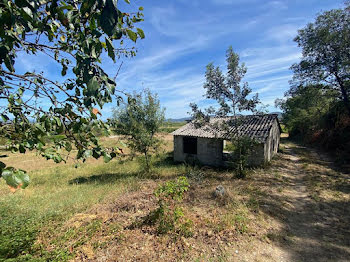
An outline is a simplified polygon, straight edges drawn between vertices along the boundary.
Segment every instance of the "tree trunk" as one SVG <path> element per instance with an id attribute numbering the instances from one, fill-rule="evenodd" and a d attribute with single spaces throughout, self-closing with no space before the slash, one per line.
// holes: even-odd
<path id="1" fill-rule="evenodd" d="M 145 158 L 145 160 L 147 172 L 148 172 L 150 168 L 149 167 L 149 161 L 147 151 L 144 152 Z"/>
<path id="2" fill-rule="evenodd" d="M 346 92 L 345 88 L 343 86 L 339 87 L 341 88 L 341 92 L 342 92 L 343 99 L 345 106 L 347 109 L 349 116 L 350 114 L 350 104 L 349 100 L 348 95 Z"/>
<path id="3" fill-rule="evenodd" d="M 336 76 L 337 81 L 339 84 L 342 95 L 343 101 L 347 110 L 349 115 L 350 115 L 350 103 L 348 95 L 346 90 L 345 87 L 343 80 L 336 74 L 335 76 Z"/>

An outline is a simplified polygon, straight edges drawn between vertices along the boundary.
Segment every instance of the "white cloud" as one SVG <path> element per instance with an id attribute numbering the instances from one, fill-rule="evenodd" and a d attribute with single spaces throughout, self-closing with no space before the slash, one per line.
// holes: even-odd
<path id="1" fill-rule="evenodd" d="M 233 4 L 237 5 L 248 4 L 257 2 L 257 0 L 212 0 L 212 3 L 219 5 L 233 5 Z"/>
<path id="2" fill-rule="evenodd" d="M 284 24 L 273 27 L 266 32 L 266 38 L 276 41 L 279 43 L 285 43 L 292 42 L 295 37 L 296 37 L 298 33 L 298 28 L 299 30 L 302 26 L 303 25 L 295 24 Z"/>
<path id="3" fill-rule="evenodd" d="M 286 1 L 271 1 L 267 2 L 264 6 L 264 8 L 271 8 L 281 10 L 288 9 L 288 5 L 287 5 Z"/>

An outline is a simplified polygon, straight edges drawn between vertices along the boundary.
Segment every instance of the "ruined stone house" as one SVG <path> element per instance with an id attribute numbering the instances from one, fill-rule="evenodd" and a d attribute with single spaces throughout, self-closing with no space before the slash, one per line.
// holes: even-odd
<path id="1" fill-rule="evenodd" d="M 253 152 L 249 157 L 248 162 L 249 165 L 260 165 L 264 163 L 269 162 L 278 150 L 281 130 L 279 122 L 276 114 L 267 114 L 263 115 L 256 115 L 238 116 L 236 121 L 233 117 L 219 118 L 211 118 L 207 124 L 199 126 L 192 122 L 186 124 L 172 133 L 174 137 L 174 161 L 179 162 L 184 162 L 190 159 L 195 160 L 204 165 L 217 166 L 225 166 L 228 152 L 224 151 L 226 142 L 233 136 L 247 136 L 256 141 Z M 222 128 L 222 123 L 226 123 L 226 128 Z"/>

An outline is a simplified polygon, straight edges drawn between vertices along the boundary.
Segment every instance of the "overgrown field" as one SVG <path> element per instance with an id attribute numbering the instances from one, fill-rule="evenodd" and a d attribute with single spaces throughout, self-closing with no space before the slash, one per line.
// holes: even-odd
<path id="1" fill-rule="evenodd" d="M 207 167 L 191 167 L 171 162 L 172 136 L 163 135 L 165 140 L 164 151 L 156 158 L 153 172 L 148 175 L 141 174 L 138 160 L 114 160 L 106 164 L 101 161 L 88 161 L 76 169 L 72 163 L 58 165 L 40 158 L 31 153 L 24 155 L 1 152 L 10 155 L 3 161 L 29 170 L 32 181 L 27 189 L 11 193 L 4 181 L 0 180 L 0 261 L 8 261 L 165 261 L 299 261 L 306 258 L 308 262 L 320 257 L 322 261 L 346 260 L 350 256 L 349 244 L 349 196 L 350 190 L 349 175 L 336 169 L 314 152 L 287 141 L 281 145 L 282 152 L 265 168 L 251 170 L 246 180 L 236 179 L 229 170 L 220 170 Z M 147 220 L 158 205 L 154 192 L 158 185 L 185 175 L 191 185 L 179 205 L 187 222 L 186 231 L 171 231 L 162 235 L 155 225 Z M 213 193 L 219 184 L 225 188 L 225 197 L 214 197 Z M 116 137 L 103 139 L 105 144 L 116 143 Z"/>
<path id="2" fill-rule="evenodd" d="M 176 130 L 185 124 L 187 123 L 185 122 L 172 122 L 166 121 L 168 122 L 164 122 L 163 126 L 160 129 L 161 132 L 170 133 Z"/>

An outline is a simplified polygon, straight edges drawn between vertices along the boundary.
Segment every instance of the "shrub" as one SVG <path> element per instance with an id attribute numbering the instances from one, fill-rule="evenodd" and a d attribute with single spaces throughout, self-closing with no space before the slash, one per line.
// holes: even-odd
<path id="1" fill-rule="evenodd" d="M 236 177 L 239 178 L 245 178 L 247 173 L 248 160 L 254 150 L 257 143 L 256 141 L 248 137 L 241 137 L 239 138 L 233 138 L 231 141 L 232 144 L 230 145 L 229 150 L 232 152 L 229 156 L 229 162 L 230 164 L 234 169 L 236 173 Z"/>
<path id="2" fill-rule="evenodd" d="M 189 185 L 188 181 L 186 177 L 179 177 L 177 180 L 169 181 L 164 184 L 159 186 L 155 191 L 154 194 L 157 198 L 159 207 L 155 211 L 150 214 L 148 218 L 148 222 L 152 224 L 157 224 L 157 231 L 159 234 L 172 233 L 176 235 L 187 236 L 192 235 L 191 229 L 192 225 L 192 221 L 186 218 L 184 214 L 183 209 L 179 204 L 181 203 L 183 198 L 183 194 L 188 191 Z"/>
<path id="3" fill-rule="evenodd" d="M 127 143 L 133 154 L 139 153 L 143 156 L 142 167 L 146 173 L 151 171 L 152 165 L 151 158 L 153 153 L 155 153 L 159 150 L 162 143 L 161 139 L 155 135 L 160 131 L 160 129 L 164 121 L 164 110 L 166 109 L 160 107 L 160 102 L 156 94 L 153 94 L 147 89 L 139 93 L 135 93 L 128 96 L 128 103 L 114 110 L 112 123 L 116 126 L 118 133 L 125 136 Z"/>

